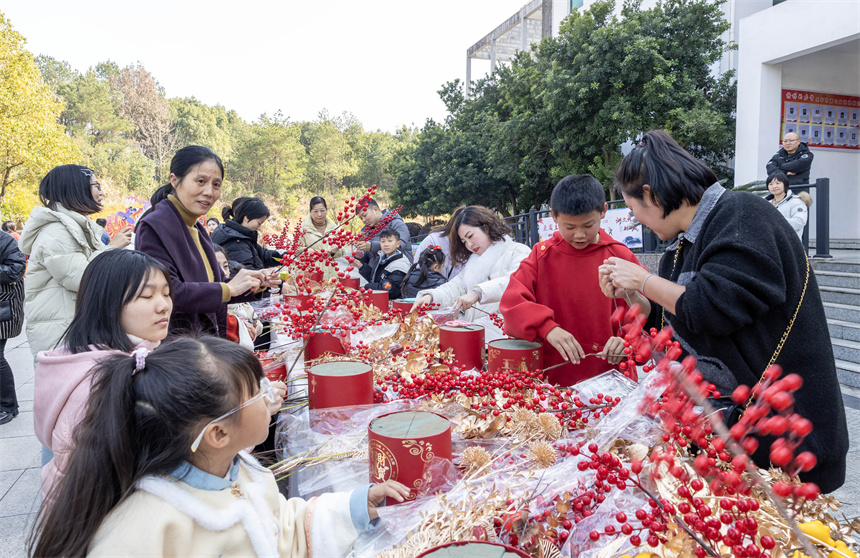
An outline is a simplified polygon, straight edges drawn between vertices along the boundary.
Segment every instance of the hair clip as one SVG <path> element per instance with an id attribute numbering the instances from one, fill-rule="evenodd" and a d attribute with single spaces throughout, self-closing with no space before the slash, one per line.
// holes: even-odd
<path id="1" fill-rule="evenodd" d="M 131 353 L 135 358 L 135 369 L 131 372 L 133 377 L 137 372 L 142 371 L 145 367 L 145 357 L 149 354 L 149 350 L 145 347 L 139 347 Z"/>
<path id="2" fill-rule="evenodd" d="M 439 245 L 435 245 L 435 249 L 437 250 L 441 250 L 441 246 Z"/>

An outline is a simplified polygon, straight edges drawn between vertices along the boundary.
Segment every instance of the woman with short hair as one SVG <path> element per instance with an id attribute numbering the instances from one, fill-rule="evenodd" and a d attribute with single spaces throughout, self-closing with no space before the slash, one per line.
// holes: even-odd
<path id="1" fill-rule="evenodd" d="M 637 290 L 653 301 L 649 324 L 656 327 L 671 326 L 684 353 L 696 357 L 704 381 L 714 385 L 722 394 L 731 394 L 737 386 L 756 386 L 773 360 L 787 373 L 798 373 L 805 382 L 795 394 L 794 411 L 812 422 L 814 428 L 796 451 L 811 451 L 817 458 L 817 466 L 799 476 L 805 482 L 815 482 L 825 494 L 844 484 L 849 443 L 846 420 L 825 314 L 816 280 L 803 249 L 790 225 L 767 201 L 751 193 L 723 189 L 712 170 L 694 158 L 662 130 L 647 132 L 638 146 L 625 156 L 615 176 L 616 187 L 639 222 L 653 230 L 661 240 L 671 241 L 660 262 L 658 274 L 618 258 L 609 258 L 598 272 L 605 295 L 613 297 L 615 289 Z M 759 467 L 768 467 L 770 442 L 765 437 L 752 457 Z"/>

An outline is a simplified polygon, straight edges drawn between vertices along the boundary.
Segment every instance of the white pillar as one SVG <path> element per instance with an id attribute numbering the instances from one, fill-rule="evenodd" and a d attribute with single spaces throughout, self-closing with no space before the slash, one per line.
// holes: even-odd
<path id="1" fill-rule="evenodd" d="M 496 39 L 492 39 L 491 44 L 491 59 L 490 57 L 491 65 L 491 71 L 492 73 L 495 69 L 496 63 Z"/>
<path id="2" fill-rule="evenodd" d="M 464 88 L 464 95 L 468 98 L 470 93 L 471 71 L 471 58 L 467 53 L 466 77 Z"/>
<path id="3" fill-rule="evenodd" d="M 521 23 L 521 50 L 526 51 L 528 46 L 527 29 L 527 18 L 522 16 Z"/>

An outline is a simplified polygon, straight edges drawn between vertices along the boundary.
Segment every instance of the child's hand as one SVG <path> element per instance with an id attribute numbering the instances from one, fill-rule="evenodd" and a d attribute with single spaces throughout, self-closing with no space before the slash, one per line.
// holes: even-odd
<path id="1" fill-rule="evenodd" d="M 627 356 L 623 353 L 624 347 L 624 339 L 620 337 L 610 337 L 603 349 L 598 357 L 607 361 L 612 364 L 616 364 L 622 361 Z"/>
<path id="2" fill-rule="evenodd" d="M 558 326 L 548 333 L 546 339 L 562 356 L 564 360 L 572 362 L 574 364 L 579 364 L 581 359 L 586 355 L 580 345 L 572 334 Z"/>
<path id="3" fill-rule="evenodd" d="M 257 332 L 256 328 L 254 324 L 249 322 L 243 322 L 252 340 L 255 340 L 257 336 Z"/>
<path id="4" fill-rule="evenodd" d="M 287 387 L 285 383 L 281 381 L 278 381 L 270 383 L 273 390 L 273 394 L 275 398 L 274 402 L 267 402 L 267 406 L 270 415 L 274 415 L 278 413 L 283 405 L 284 399 L 287 392 Z"/>
<path id="5" fill-rule="evenodd" d="M 371 486 L 368 492 L 368 513 L 371 520 L 375 520 L 378 516 L 377 507 L 384 501 L 386 497 L 391 497 L 395 499 L 399 502 L 403 502 L 409 495 L 410 491 L 406 486 L 396 481 L 389 480 L 380 484 L 376 484 Z"/>

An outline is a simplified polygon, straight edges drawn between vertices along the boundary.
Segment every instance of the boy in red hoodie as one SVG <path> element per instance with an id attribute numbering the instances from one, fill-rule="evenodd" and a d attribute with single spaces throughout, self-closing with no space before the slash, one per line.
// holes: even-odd
<path id="1" fill-rule="evenodd" d="M 500 302 L 500 309 L 505 321 L 505 333 L 517 338 L 544 342 L 544 368 L 567 361 L 571 363 L 550 371 L 548 382 L 567 387 L 611 369 L 623 359 L 623 341 L 612 328 L 610 317 L 617 307 L 628 307 L 623 292 L 618 299 L 605 298 L 598 281 L 598 269 L 608 257 L 618 257 L 639 264 L 636 256 L 623 244 L 616 241 L 600 228 L 600 223 L 607 210 L 603 186 L 592 175 L 568 175 L 554 187 L 550 202 L 553 217 L 559 228 L 550 239 L 536 244 L 529 255 L 512 275 Z M 640 304 L 647 316 L 650 310 L 650 302 L 636 292 L 628 292 L 631 302 Z M 584 357 L 592 352 L 600 355 Z"/>

